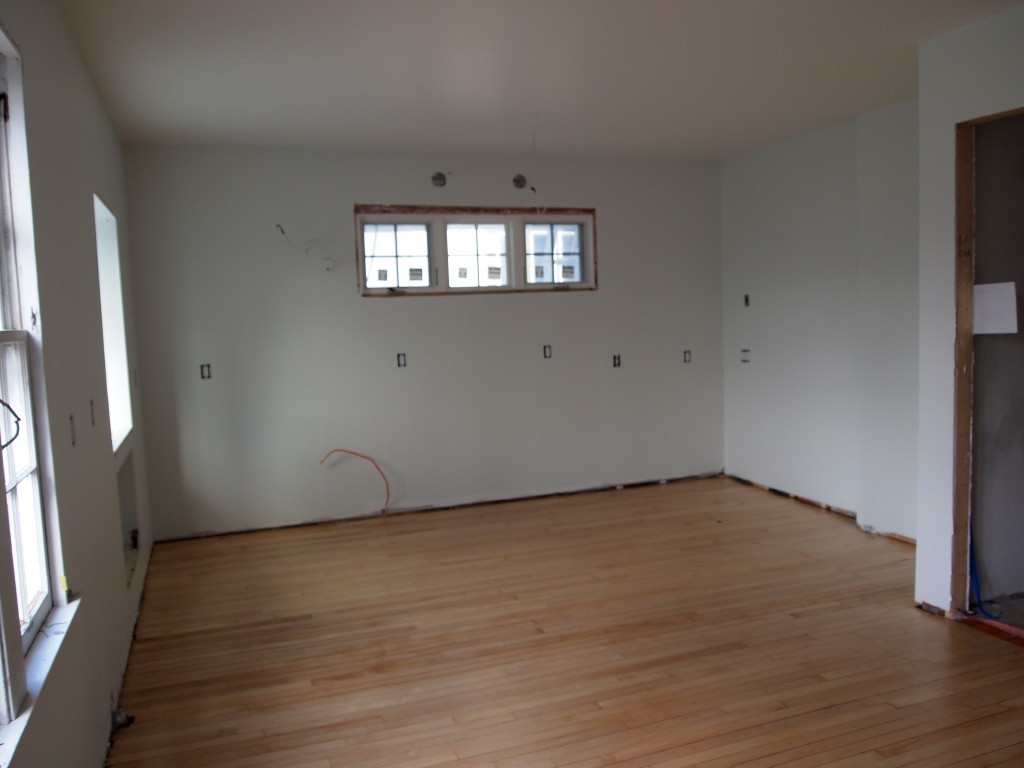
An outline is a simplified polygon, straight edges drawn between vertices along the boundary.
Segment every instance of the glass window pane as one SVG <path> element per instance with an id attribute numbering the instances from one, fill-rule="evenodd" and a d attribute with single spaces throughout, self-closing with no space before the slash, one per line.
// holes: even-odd
<path id="1" fill-rule="evenodd" d="M 366 257 L 379 256 L 396 256 L 395 224 L 365 224 L 363 232 L 364 238 L 364 253 Z"/>
<path id="2" fill-rule="evenodd" d="M 393 257 L 370 257 L 365 259 L 366 285 L 370 288 L 377 288 L 398 287 L 398 281 L 397 258 Z"/>
<path id="3" fill-rule="evenodd" d="M 552 266 L 552 257 L 549 255 L 529 255 L 527 258 L 528 263 L 527 276 L 527 281 L 534 284 L 541 283 L 550 283 L 553 281 Z"/>
<path id="4" fill-rule="evenodd" d="M 429 266 L 429 258 L 425 256 L 403 256 L 398 258 L 398 284 L 403 287 L 426 287 L 430 285 Z"/>
<path id="5" fill-rule="evenodd" d="M 39 509 L 36 472 L 7 494 L 7 499 L 15 567 L 20 619 L 24 628 L 48 595 L 47 565 L 43 534 L 41 510 Z"/>
<path id="6" fill-rule="evenodd" d="M 552 252 L 551 239 L 551 226 L 546 224 L 527 224 L 525 228 L 526 240 L 527 254 L 549 254 Z"/>
<path id="7" fill-rule="evenodd" d="M 475 287 L 479 285 L 477 277 L 477 258 L 475 253 L 471 255 L 450 255 L 448 261 L 449 283 L 450 287 Z"/>
<path id="8" fill-rule="evenodd" d="M 580 282 L 582 279 L 579 256 L 564 256 L 555 258 L 555 283 L 567 283 Z"/>
<path id="9" fill-rule="evenodd" d="M 22 342 L 3 343 L 0 355 L 0 399 L 7 402 L 18 418 L 7 409 L 0 406 L 2 413 L 0 420 L 0 443 L 7 442 L 18 436 L 3 452 L 4 474 L 8 488 L 12 487 L 22 475 L 36 468 L 35 447 L 32 437 L 31 414 L 27 403 L 26 348 Z"/>
<path id="10" fill-rule="evenodd" d="M 396 226 L 397 248 L 397 255 L 402 256 L 428 256 L 428 235 L 427 224 L 406 224 Z"/>
<path id="11" fill-rule="evenodd" d="M 480 256 L 502 255 L 506 254 L 506 229 L 504 225 L 500 224 L 483 224 L 478 226 L 478 234 L 479 252 Z"/>
<path id="12" fill-rule="evenodd" d="M 573 224 L 560 224 L 554 226 L 554 238 L 555 244 L 553 253 L 557 255 L 560 254 L 580 254 L 580 226 Z"/>
<path id="13" fill-rule="evenodd" d="M 480 257 L 479 278 L 479 282 L 480 286 L 503 286 L 507 284 L 506 265 L 506 258 L 503 256 L 495 256 L 488 255 Z"/>
<path id="14" fill-rule="evenodd" d="M 476 225 L 470 224 L 447 224 L 447 247 L 449 256 L 477 256 L 477 236 Z"/>

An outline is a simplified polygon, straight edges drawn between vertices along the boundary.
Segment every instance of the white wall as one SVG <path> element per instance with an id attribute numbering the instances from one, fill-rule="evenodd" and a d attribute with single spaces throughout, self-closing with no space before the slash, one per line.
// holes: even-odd
<path id="1" fill-rule="evenodd" d="M 856 509 L 860 436 L 858 370 L 855 357 L 857 317 L 856 202 L 856 133 L 853 123 L 726 159 L 722 165 L 722 188 L 726 470 L 732 474 L 849 510 Z M 750 363 L 741 363 L 741 349 L 750 349 Z"/>
<path id="2" fill-rule="evenodd" d="M 775 144 L 722 161 L 722 242 L 725 378 L 725 454 L 728 473 L 855 513 L 862 526 L 914 538 L 916 408 L 916 139 L 915 104 L 905 103 L 859 116 L 857 120 L 819 133 Z M 741 362 L 742 349 L 749 349 L 749 362 Z"/>
<path id="3" fill-rule="evenodd" d="M 918 385 L 917 238 L 917 101 L 909 101 L 857 116 L 857 163 L 858 343 L 856 349 L 862 392 L 858 418 L 861 424 L 859 499 L 856 516 L 861 526 L 914 538 L 917 532 L 917 389 Z"/>
<path id="4" fill-rule="evenodd" d="M 1020 7 L 922 44 L 919 59 L 920 220 L 919 389 L 918 539 L 916 577 L 916 600 L 944 609 L 951 608 L 953 452 L 953 387 L 955 320 L 955 125 L 959 122 L 1024 107 L 1024 7 Z"/>
<path id="5" fill-rule="evenodd" d="M 122 550 L 116 482 L 117 462 L 111 450 L 103 356 L 93 203 L 93 193 L 98 193 L 124 225 L 125 211 L 120 145 L 91 86 L 56 4 L 50 0 L 0 0 L 0 21 L 23 57 L 27 130 L 46 389 L 44 410 L 36 414 L 41 426 L 52 425 L 52 453 L 46 451 L 41 460 L 55 478 L 46 498 L 55 517 L 63 551 L 63 573 L 71 590 L 81 597 L 81 605 L 32 712 L 12 763 L 15 768 L 95 766 L 102 765 L 109 735 L 111 698 L 119 691 L 140 595 L 149 540 L 144 476 L 137 477 L 143 545 L 142 563 L 129 589 Z M 144 452 L 138 410 L 131 450 L 141 459 Z M 77 445 L 71 446 L 68 420 L 73 414 L 77 427 Z M 128 308 L 129 347 L 133 348 L 131 304 Z M 96 425 L 91 425 L 90 400 L 95 404 Z"/>
<path id="6" fill-rule="evenodd" d="M 157 538 L 289 524 L 372 513 L 383 504 L 383 484 L 369 464 L 348 458 L 328 469 L 318 462 L 331 447 L 350 448 L 376 457 L 392 480 L 394 509 L 421 508 L 714 472 L 722 469 L 718 182 L 715 162 L 647 162 L 265 150 L 132 147 L 127 154 L 136 299 L 140 320 L 154 522 Z M 358 296 L 352 211 L 355 203 L 596 207 L 600 289 L 596 292 L 368 298 Z M 538 193 L 513 188 L 511 178 L 525 172 Z M 429 179 L 436 170 L 452 172 L 446 188 L 433 188 Z M 212 365 L 212 379 L 199 379 L 203 363 Z M 397 368 L 396 354 L 405 352 L 409 366 Z M 554 347 L 551 361 L 541 357 L 544 344 Z M 683 349 L 693 350 L 693 363 L 683 365 Z M 622 369 L 612 369 L 612 354 L 622 355 Z M 320 241 L 307 255 L 302 243 Z M 282 224 L 295 248 L 275 228 Z"/>

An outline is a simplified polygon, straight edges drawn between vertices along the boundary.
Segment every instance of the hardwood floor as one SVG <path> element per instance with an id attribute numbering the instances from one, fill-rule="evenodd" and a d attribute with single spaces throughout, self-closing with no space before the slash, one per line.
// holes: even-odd
<path id="1" fill-rule="evenodd" d="M 137 720 L 114 736 L 111 767 L 336 768 L 512 768 L 854 766 L 1024 766 L 1024 647 L 913 607 L 913 546 L 864 533 L 842 517 L 722 478 L 162 544 L 155 549 L 120 706 Z"/>

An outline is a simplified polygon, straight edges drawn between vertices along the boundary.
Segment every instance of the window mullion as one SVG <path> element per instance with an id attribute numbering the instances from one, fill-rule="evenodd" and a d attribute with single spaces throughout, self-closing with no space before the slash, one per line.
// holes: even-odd
<path id="1" fill-rule="evenodd" d="M 524 223 L 520 216 L 510 217 L 508 229 L 508 242 L 507 249 L 508 255 L 509 285 L 514 290 L 520 290 L 526 285 L 525 276 L 525 242 Z"/>
<path id="2" fill-rule="evenodd" d="M 431 219 L 429 227 L 431 240 L 432 262 L 436 284 L 434 288 L 438 291 L 447 292 L 450 288 L 446 223 L 443 217 L 438 216 Z"/>

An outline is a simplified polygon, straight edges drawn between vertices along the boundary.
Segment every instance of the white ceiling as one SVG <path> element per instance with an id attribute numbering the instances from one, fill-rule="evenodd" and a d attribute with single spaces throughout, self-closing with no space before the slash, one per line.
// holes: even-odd
<path id="1" fill-rule="evenodd" d="M 127 142 L 220 144 L 490 152 L 528 152 L 650 157 L 710 157 L 726 155 L 849 120 L 859 112 L 915 96 L 918 43 L 1014 5 L 1022 0 L 58 0 L 118 131 Z"/>

